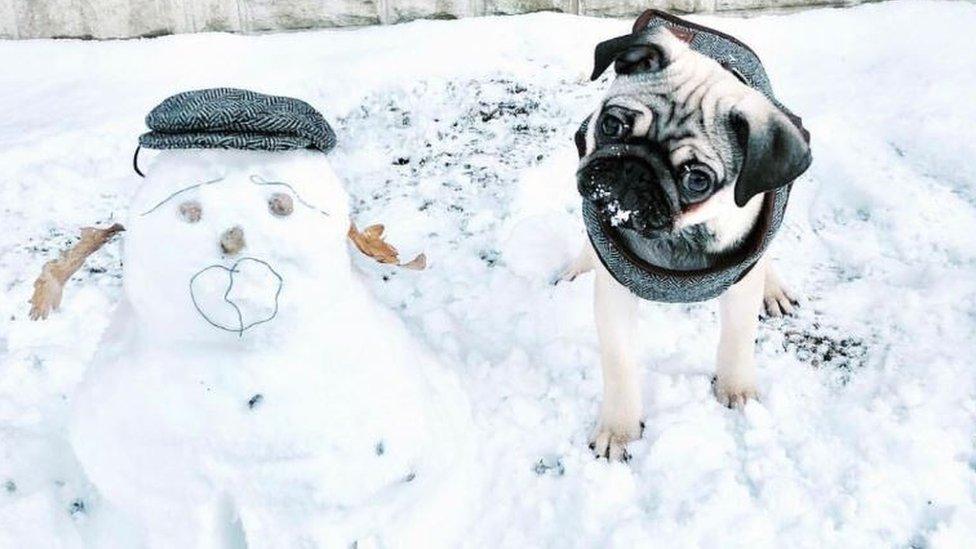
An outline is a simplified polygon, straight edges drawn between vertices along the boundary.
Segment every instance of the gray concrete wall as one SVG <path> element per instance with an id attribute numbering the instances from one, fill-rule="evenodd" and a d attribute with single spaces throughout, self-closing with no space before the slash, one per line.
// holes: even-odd
<path id="1" fill-rule="evenodd" d="M 821 5 L 846 5 L 859 3 L 863 0 L 0 0 L 0 38 L 48 38 L 52 37 L 119 38 L 206 31 L 256 32 L 261 31 L 395 23 L 422 18 L 454 18 L 484 15 L 513 14 L 545 10 L 596 16 L 628 16 L 637 14 L 651 6 L 680 13 L 781 8 Z"/>

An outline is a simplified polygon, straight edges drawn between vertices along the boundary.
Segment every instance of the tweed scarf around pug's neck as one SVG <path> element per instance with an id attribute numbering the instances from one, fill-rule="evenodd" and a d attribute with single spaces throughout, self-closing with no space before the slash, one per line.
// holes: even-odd
<path id="1" fill-rule="evenodd" d="M 765 194 L 762 209 L 756 225 L 737 251 L 724 261 L 706 269 L 685 271 L 665 269 L 645 262 L 629 250 L 592 202 L 584 198 L 582 207 L 584 220 L 590 240 L 599 258 L 614 278 L 636 295 L 646 300 L 677 303 L 705 301 L 717 297 L 747 274 L 760 258 L 775 235 L 782 222 L 790 191 L 790 184 Z M 647 10 L 638 19 L 634 26 L 634 33 L 665 26 L 694 50 L 715 60 L 750 86 L 762 93 L 794 123 L 808 141 L 809 137 L 800 120 L 781 104 L 773 95 L 769 80 L 757 55 L 747 46 L 727 35 L 656 10 Z"/>

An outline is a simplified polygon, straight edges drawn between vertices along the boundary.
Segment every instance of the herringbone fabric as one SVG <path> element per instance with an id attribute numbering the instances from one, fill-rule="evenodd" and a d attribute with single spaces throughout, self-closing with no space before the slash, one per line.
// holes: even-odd
<path id="1" fill-rule="evenodd" d="M 612 235 L 612 228 L 606 225 L 597 208 L 589 200 L 583 202 L 583 215 L 589 236 L 597 255 L 615 279 L 639 297 L 647 300 L 674 303 L 684 303 L 704 301 L 717 297 L 745 275 L 760 258 L 775 235 L 782 222 L 790 190 L 788 186 L 777 189 L 775 193 L 767 193 L 761 218 L 755 234 L 751 235 L 746 244 L 747 251 L 728 264 L 702 270 L 692 271 L 667 270 L 648 264 L 627 251 Z"/>
<path id="2" fill-rule="evenodd" d="M 703 301 L 717 297 L 748 273 L 765 251 L 782 223 L 788 200 L 791 184 L 766 194 L 759 222 L 745 243 L 742 252 L 727 262 L 708 269 L 692 271 L 667 270 L 644 262 L 626 249 L 615 235 L 616 231 L 608 225 L 592 202 L 584 198 L 582 204 L 583 217 L 590 240 L 598 256 L 615 279 L 639 297 L 653 301 L 681 303 Z M 663 26 L 678 30 L 677 34 L 687 38 L 692 49 L 717 61 L 729 70 L 739 73 L 749 85 L 761 92 L 788 116 L 808 139 L 808 134 L 797 117 L 776 100 L 761 62 L 754 52 L 742 43 L 721 33 L 655 10 L 650 10 L 640 17 L 635 33 Z"/>
<path id="3" fill-rule="evenodd" d="M 211 148 L 277 151 L 310 148 L 328 152 L 336 145 L 335 133 L 322 115 L 307 103 L 293 98 L 267 95 L 252 91 L 232 88 L 214 88 L 180 93 L 167 98 L 146 116 L 146 125 L 153 130 L 139 137 L 140 146 L 153 149 L 204 149 Z"/>

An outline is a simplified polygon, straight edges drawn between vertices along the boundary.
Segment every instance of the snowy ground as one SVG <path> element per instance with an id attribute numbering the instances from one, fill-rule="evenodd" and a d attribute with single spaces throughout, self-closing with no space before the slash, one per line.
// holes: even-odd
<path id="1" fill-rule="evenodd" d="M 332 163 L 347 182 L 357 223 L 385 222 L 406 256 L 423 249 L 432 261 L 427 272 L 393 271 L 358 261 L 373 291 L 458 372 L 472 400 L 482 443 L 483 506 L 468 538 L 469 546 L 541 547 L 634 546 L 663 541 L 675 546 L 971 546 L 976 536 L 976 131 L 976 4 L 898 2 L 745 19 L 692 17 L 752 44 L 764 61 L 779 97 L 804 119 L 813 136 L 815 164 L 795 185 L 787 220 L 771 252 L 806 301 L 797 317 L 763 323 L 758 347 L 761 400 L 739 413 L 721 408 L 708 392 L 717 328 L 715 305 L 643 305 L 640 323 L 647 428 L 628 465 L 594 460 L 585 446 L 599 407 L 600 377 L 591 309 L 592 275 L 553 288 L 547 281 L 576 251 L 582 237 L 574 179 L 573 130 L 609 84 L 586 82 L 595 42 L 625 32 L 630 22 L 547 14 L 250 37 L 210 34 L 115 42 L 40 41 L 0 43 L 0 319 L 0 547 L 76 547 L 114 524 L 78 468 L 63 436 L 69 401 L 120 294 L 121 268 L 117 243 L 96 254 L 69 286 L 62 312 L 42 324 L 25 320 L 32 279 L 81 226 L 122 217 L 137 180 L 128 166 L 144 113 L 171 92 L 228 84 L 307 99 L 334 122 L 341 141 Z"/>

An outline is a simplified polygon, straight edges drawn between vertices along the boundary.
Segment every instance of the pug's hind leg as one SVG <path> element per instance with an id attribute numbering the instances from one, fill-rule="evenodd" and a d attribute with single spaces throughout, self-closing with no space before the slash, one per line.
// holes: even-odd
<path id="1" fill-rule="evenodd" d="M 798 305 L 798 301 L 795 295 L 781 280 L 770 262 L 766 265 L 763 292 L 764 309 L 766 314 L 771 317 L 777 317 L 793 314 Z"/>
<path id="2" fill-rule="evenodd" d="M 580 275 L 593 270 L 596 261 L 591 244 L 587 240 L 584 244 L 581 250 L 577 256 L 567 267 L 557 274 L 552 283 L 557 284 L 561 282 L 570 282 L 576 279 Z"/>
<path id="3" fill-rule="evenodd" d="M 639 380 L 639 371 L 631 350 L 634 340 L 632 332 L 636 319 L 637 297 L 619 283 L 603 268 L 597 268 L 594 310 L 600 346 L 603 377 L 603 398 L 598 426 L 591 440 L 590 447 L 597 456 L 619 461 L 630 459 L 626 447 L 628 443 L 641 437 L 643 427 L 641 419 L 643 413 Z"/>
<path id="4" fill-rule="evenodd" d="M 757 398 L 755 364 L 755 341 L 758 325 L 758 312 L 762 302 L 767 265 L 763 257 L 745 277 L 727 290 L 719 299 L 721 329 L 717 354 L 717 363 L 714 384 L 715 396 L 721 404 L 730 408 L 741 408 L 748 400 Z"/>

